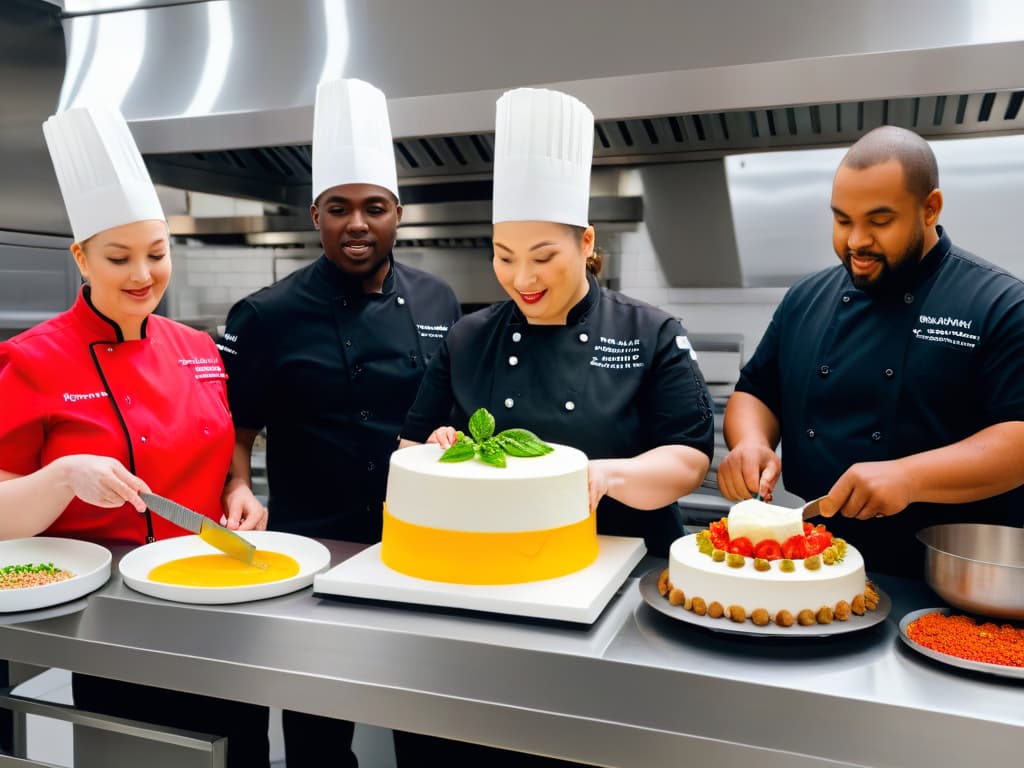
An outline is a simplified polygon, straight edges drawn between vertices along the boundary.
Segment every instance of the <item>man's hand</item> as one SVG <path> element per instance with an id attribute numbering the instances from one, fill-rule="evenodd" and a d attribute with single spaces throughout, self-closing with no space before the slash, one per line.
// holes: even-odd
<path id="1" fill-rule="evenodd" d="M 757 492 L 766 501 L 770 501 L 781 471 L 781 462 L 777 454 L 765 442 L 742 442 L 736 445 L 722 461 L 718 470 L 717 479 L 720 491 L 728 500 L 739 501 L 750 498 Z"/>
<path id="2" fill-rule="evenodd" d="M 898 514 L 914 501 L 913 483 L 909 474 L 899 461 L 879 461 L 854 464 L 839 478 L 828 493 L 828 498 L 821 503 L 821 515 L 831 517 L 837 514 L 850 518 L 867 519 Z"/>

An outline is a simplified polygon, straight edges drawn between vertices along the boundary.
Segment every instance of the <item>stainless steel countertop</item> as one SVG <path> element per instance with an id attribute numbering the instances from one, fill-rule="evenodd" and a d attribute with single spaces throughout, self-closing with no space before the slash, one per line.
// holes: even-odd
<path id="1" fill-rule="evenodd" d="M 978 764 L 1018 756 L 1024 746 L 1024 683 L 939 665 L 904 647 L 898 638 L 897 621 L 908 611 L 941 603 L 922 585 L 906 580 L 878 579 L 894 603 L 889 619 L 875 628 L 850 635 L 806 641 L 742 637 L 708 632 L 660 615 L 644 603 L 635 578 L 629 579 L 594 626 L 586 627 L 318 597 L 309 589 L 274 599 L 230 606 L 185 605 L 147 597 L 124 587 L 116 571 L 107 585 L 84 600 L 42 611 L 0 617 L 0 657 L 164 687 L 248 701 L 601 764 L 650 767 L 694 764 L 780 766 L 841 765 L 928 766 Z M 327 541 L 335 565 L 361 549 L 360 545 Z M 647 559 L 644 570 L 664 563 Z"/>

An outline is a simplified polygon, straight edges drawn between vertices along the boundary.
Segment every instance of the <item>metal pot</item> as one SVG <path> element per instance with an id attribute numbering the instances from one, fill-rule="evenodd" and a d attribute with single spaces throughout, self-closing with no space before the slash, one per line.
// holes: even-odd
<path id="1" fill-rule="evenodd" d="M 925 578 L 929 586 L 951 605 L 962 610 L 991 617 L 1024 620 L 1024 529 L 1005 526 L 978 524 L 947 524 L 925 528 L 916 535 L 926 547 Z"/>

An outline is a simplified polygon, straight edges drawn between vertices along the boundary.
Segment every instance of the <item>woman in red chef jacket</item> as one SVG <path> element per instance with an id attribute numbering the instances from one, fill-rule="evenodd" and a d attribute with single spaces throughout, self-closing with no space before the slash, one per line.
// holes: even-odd
<path id="1" fill-rule="evenodd" d="M 154 314 L 171 278 L 170 236 L 160 203 L 126 124 L 117 111 L 89 107 L 72 109 L 49 118 L 43 129 L 76 240 L 70 249 L 85 283 L 71 309 L 0 344 L 0 539 L 45 534 L 98 541 L 140 544 L 188 533 L 148 511 L 138 492 L 152 490 L 236 529 L 266 528 L 266 510 L 244 485 L 222 496 L 235 441 L 221 360 L 210 336 Z M 267 716 L 265 708 L 77 675 L 72 676 L 76 704 L 83 709 L 223 735 L 229 738 L 228 765 L 268 765 Z"/>

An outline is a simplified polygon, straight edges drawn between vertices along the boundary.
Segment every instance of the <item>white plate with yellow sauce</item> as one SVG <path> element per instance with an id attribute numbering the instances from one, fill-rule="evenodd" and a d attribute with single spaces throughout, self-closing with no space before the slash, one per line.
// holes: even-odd
<path id="1" fill-rule="evenodd" d="M 10 612 L 32 610 L 55 605 L 76 599 L 93 591 L 106 583 L 110 575 L 112 555 L 108 549 L 97 544 L 71 539 L 41 536 L 0 542 L 0 568 L 12 565 L 36 565 L 53 563 L 54 567 L 74 574 L 69 578 L 51 583 L 0 590 L 0 612 Z"/>
<path id="2" fill-rule="evenodd" d="M 133 550 L 121 559 L 119 569 L 125 584 L 136 591 L 158 598 L 193 604 L 229 604 L 269 598 L 289 593 L 312 585 L 314 576 L 330 566 L 330 553 L 324 545 L 310 538 L 288 533 L 268 531 L 245 531 L 239 533 L 257 548 L 256 560 L 260 560 L 263 552 L 276 553 L 293 559 L 297 564 L 297 573 L 284 572 L 282 578 L 256 583 L 226 583 L 230 581 L 246 580 L 246 568 L 254 581 L 274 575 L 272 568 L 265 570 L 245 565 L 222 554 L 196 536 L 184 536 L 151 543 Z M 223 586 L 200 586 L 190 583 L 170 583 L 154 579 L 153 570 L 174 561 L 199 557 L 205 558 L 194 572 L 208 582 L 224 582 Z"/>

